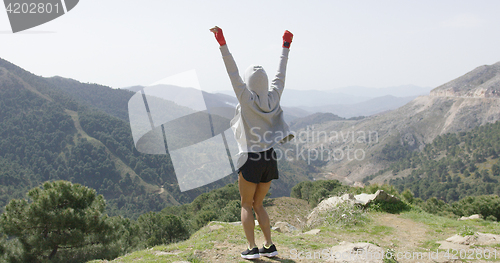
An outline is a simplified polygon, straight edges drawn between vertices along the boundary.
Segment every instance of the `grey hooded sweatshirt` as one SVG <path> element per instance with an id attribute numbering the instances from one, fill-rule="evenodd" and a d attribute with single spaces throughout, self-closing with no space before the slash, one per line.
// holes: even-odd
<path id="1" fill-rule="evenodd" d="M 263 152 L 273 147 L 279 143 L 284 143 L 290 140 L 294 137 L 288 126 L 284 120 L 283 112 L 280 106 L 280 100 L 284 87 L 289 48 L 283 48 L 278 71 L 275 77 L 269 86 L 267 75 L 262 66 L 250 66 L 245 73 L 245 81 L 240 77 L 238 69 L 234 60 L 226 45 L 220 47 L 224 62 L 234 90 L 239 103 L 236 108 L 235 116 L 231 121 L 231 127 L 234 133 L 239 149 L 237 167 L 240 168 L 246 161 L 248 152 Z"/>

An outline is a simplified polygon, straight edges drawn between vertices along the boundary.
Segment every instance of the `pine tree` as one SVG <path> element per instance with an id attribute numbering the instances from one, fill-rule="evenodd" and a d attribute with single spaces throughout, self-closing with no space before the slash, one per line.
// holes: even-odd
<path id="1" fill-rule="evenodd" d="M 108 244 L 119 238 L 114 232 L 115 227 L 107 216 L 102 215 L 105 208 L 105 201 L 102 195 L 96 195 L 95 190 L 65 181 L 45 182 L 42 187 L 35 187 L 27 193 L 29 199 L 14 199 L 9 202 L 0 218 L 0 224 L 7 235 L 17 237 L 23 252 L 21 260 L 25 262 L 40 262 L 46 260 L 54 260 L 58 251 L 67 251 L 73 249 L 78 249 L 99 244 Z"/>

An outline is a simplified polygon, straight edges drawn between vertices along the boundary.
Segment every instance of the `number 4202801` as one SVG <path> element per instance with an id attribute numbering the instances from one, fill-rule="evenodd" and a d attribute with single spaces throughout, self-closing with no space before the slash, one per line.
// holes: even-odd
<path id="1" fill-rule="evenodd" d="M 54 13 L 65 12 L 60 7 L 59 3 L 54 4 L 50 3 L 9 3 L 6 8 L 8 13 L 11 14 L 11 13 L 16 14 L 32 14 L 51 13 L 56 12 Z"/>

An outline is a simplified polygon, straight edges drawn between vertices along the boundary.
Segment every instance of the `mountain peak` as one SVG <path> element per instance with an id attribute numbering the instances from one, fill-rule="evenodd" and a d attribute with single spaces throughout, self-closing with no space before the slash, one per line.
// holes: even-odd
<path id="1" fill-rule="evenodd" d="M 470 97 L 477 98 L 500 97 L 500 61 L 492 65 L 485 65 L 478 67 L 462 76 L 438 87 L 432 90 L 430 94 L 431 96 L 446 97 Z"/>

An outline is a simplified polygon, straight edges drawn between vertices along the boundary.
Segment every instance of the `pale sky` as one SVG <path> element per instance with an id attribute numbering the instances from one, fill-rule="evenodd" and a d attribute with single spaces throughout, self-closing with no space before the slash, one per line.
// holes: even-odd
<path id="1" fill-rule="evenodd" d="M 0 10 L 0 57 L 9 61 L 37 75 L 48 77 L 56 75 L 81 81 L 106 85 L 116 88 L 137 85 L 149 85 L 172 75 L 195 69 L 202 89 L 210 91 L 231 89 L 217 43 L 209 29 L 217 24 L 223 30 L 229 47 L 242 73 L 249 64 L 262 64 L 271 78 L 277 69 L 284 29 L 289 29 L 294 35 L 289 59 L 286 88 L 302 90 L 320 90 L 351 86 L 384 87 L 412 84 L 420 86 L 436 87 L 464 74 L 478 66 L 500 62 L 500 1 L 455 1 L 367 1 L 244 1 L 81 0 L 75 8 L 60 18 L 26 31 L 13 34 L 5 10 Z"/>

